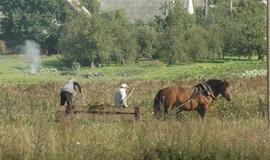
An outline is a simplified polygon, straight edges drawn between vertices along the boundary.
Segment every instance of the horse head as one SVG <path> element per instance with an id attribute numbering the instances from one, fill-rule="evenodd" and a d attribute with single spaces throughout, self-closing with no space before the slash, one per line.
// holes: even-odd
<path id="1" fill-rule="evenodd" d="M 233 97 L 232 94 L 232 87 L 229 82 L 228 82 L 224 80 L 223 83 L 222 87 L 221 85 L 221 90 L 222 92 L 221 93 L 224 98 L 229 101 L 231 101 Z"/>
<path id="2" fill-rule="evenodd" d="M 216 98 L 220 93 L 227 101 L 231 101 L 233 97 L 232 94 L 232 88 L 229 82 L 228 82 L 224 80 L 217 80 L 211 79 L 213 80 L 208 80 L 207 83 L 211 88 L 213 92 Z"/>

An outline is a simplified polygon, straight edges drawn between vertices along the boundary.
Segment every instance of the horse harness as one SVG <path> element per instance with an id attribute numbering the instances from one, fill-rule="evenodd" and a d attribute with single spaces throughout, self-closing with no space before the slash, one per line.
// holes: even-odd
<path id="1" fill-rule="evenodd" d="M 215 96 L 213 91 L 210 85 L 209 85 L 204 81 L 203 81 L 198 85 L 196 86 L 193 93 L 190 98 L 189 98 L 190 100 L 193 96 L 194 93 L 195 97 L 194 98 L 199 95 L 210 96 L 212 98 L 214 99 L 212 100 L 216 100 L 216 96 Z"/>
<path id="2" fill-rule="evenodd" d="M 209 85 L 203 80 L 200 84 L 196 85 L 194 90 L 192 94 L 188 99 L 178 106 L 175 107 L 170 113 L 172 113 L 178 110 L 187 103 L 189 102 L 191 103 L 193 99 L 194 99 L 198 96 L 200 95 L 209 96 L 215 100 L 216 100 L 216 96 L 214 94 L 213 90 L 212 90 L 210 85 Z M 161 117 L 164 118 L 168 116 L 170 114 L 168 113 L 167 113 Z M 179 110 L 177 113 L 180 112 Z"/>

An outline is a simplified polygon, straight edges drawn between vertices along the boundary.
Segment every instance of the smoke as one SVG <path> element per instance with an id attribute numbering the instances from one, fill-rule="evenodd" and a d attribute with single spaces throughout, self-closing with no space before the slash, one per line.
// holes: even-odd
<path id="1" fill-rule="evenodd" d="M 41 64 L 40 55 L 40 48 L 39 44 L 35 43 L 35 42 L 30 40 L 26 40 L 24 44 L 21 48 L 21 51 L 26 55 L 27 59 L 29 59 L 31 63 L 30 73 L 34 74 L 37 73 L 39 69 Z"/>

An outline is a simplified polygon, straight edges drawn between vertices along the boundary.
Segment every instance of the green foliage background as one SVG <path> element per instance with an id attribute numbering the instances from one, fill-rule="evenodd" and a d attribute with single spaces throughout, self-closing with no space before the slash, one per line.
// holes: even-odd
<path id="1" fill-rule="evenodd" d="M 85 66 L 97 66 L 101 64 L 122 64 L 122 65 L 135 63 L 143 59 L 150 60 L 160 60 L 167 64 L 173 64 L 185 62 L 192 60 L 199 60 L 206 59 L 211 60 L 222 59 L 226 56 L 250 57 L 256 55 L 258 59 L 263 59 L 266 52 L 266 6 L 258 0 L 249 1 L 243 0 L 235 0 L 231 10 L 229 0 L 211 1 L 207 18 L 203 8 L 198 8 L 194 15 L 189 15 L 187 11 L 180 0 L 175 1 L 175 3 L 168 3 L 163 5 L 160 10 L 162 14 L 147 22 L 142 22 L 138 21 L 132 22 L 127 19 L 123 10 L 110 11 L 106 12 L 100 10 L 100 5 L 98 1 L 94 0 L 83 0 L 82 4 L 86 6 L 92 14 L 91 18 L 86 17 L 82 14 L 75 14 L 65 1 L 43 0 L 38 2 L 34 0 L 20 0 L 16 1 L 2 0 L 0 4 L 1 9 L 6 17 L 2 22 L 4 33 L 4 37 L 8 39 L 16 39 L 20 40 L 31 39 L 36 41 L 41 44 L 43 53 L 50 54 L 59 53 L 63 55 L 67 64 L 77 61 Z"/>

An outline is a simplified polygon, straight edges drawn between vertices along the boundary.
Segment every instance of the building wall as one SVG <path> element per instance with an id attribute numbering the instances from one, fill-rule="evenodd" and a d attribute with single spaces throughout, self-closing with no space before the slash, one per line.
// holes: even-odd
<path id="1" fill-rule="evenodd" d="M 107 10 L 124 9 L 128 17 L 129 18 L 133 20 L 137 19 L 138 20 L 147 21 L 153 18 L 155 14 L 156 15 L 161 15 L 159 8 L 169 0 L 99 0 L 101 5 L 101 9 L 103 10 Z M 194 7 L 202 7 L 204 4 L 204 0 L 193 0 Z M 184 0 L 186 1 L 188 0 Z"/>

